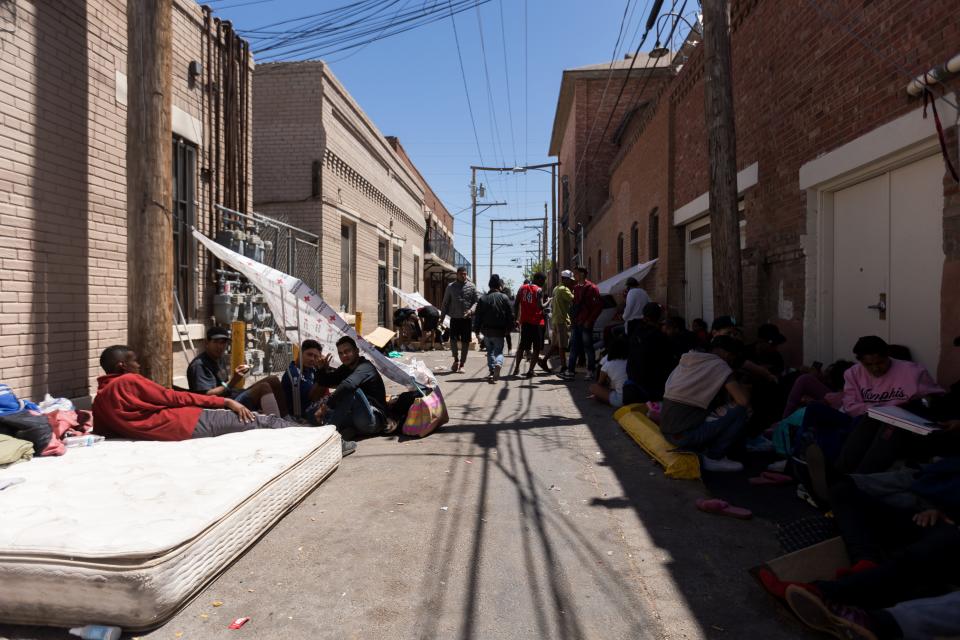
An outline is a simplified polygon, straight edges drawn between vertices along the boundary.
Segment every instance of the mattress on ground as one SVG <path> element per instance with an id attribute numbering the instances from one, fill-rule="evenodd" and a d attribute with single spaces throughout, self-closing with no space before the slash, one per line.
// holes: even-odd
<path id="1" fill-rule="evenodd" d="M 181 442 L 103 442 L 93 447 L 72 449 L 61 458 L 42 458 L 0 469 L 0 478 L 21 477 L 26 481 L 0 492 L 0 622 L 68 626 L 95 623 L 113 624 L 129 630 L 145 629 L 163 623 L 333 471 L 341 460 L 341 440 L 333 427 L 298 427 L 279 430 L 261 430 Z"/>
<path id="2" fill-rule="evenodd" d="M 689 452 L 676 451 L 675 446 L 669 443 L 663 436 L 658 425 L 651 420 L 646 414 L 647 408 L 645 404 L 632 404 L 620 408 L 614 413 L 614 417 L 625 431 L 650 455 L 664 467 L 666 476 L 678 479 L 700 479 L 699 459 L 697 455 Z"/>

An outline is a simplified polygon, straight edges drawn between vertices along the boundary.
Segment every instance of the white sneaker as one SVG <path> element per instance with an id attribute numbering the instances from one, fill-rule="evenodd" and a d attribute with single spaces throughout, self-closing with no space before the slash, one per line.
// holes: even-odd
<path id="1" fill-rule="evenodd" d="M 735 472 L 743 470 L 743 465 L 739 462 L 731 460 L 725 457 L 721 459 L 713 459 L 704 455 L 702 458 L 702 465 L 705 470 L 713 472 Z"/>

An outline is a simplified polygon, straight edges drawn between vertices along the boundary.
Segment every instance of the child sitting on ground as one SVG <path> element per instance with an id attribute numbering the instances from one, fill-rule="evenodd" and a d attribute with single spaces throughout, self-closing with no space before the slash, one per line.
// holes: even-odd
<path id="1" fill-rule="evenodd" d="M 623 403 L 623 387 L 628 378 L 627 369 L 627 359 L 628 351 L 626 339 L 622 336 L 613 340 L 601 365 L 599 381 L 591 384 L 589 390 L 593 397 L 597 400 L 608 404 L 614 407 L 621 407 Z"/>

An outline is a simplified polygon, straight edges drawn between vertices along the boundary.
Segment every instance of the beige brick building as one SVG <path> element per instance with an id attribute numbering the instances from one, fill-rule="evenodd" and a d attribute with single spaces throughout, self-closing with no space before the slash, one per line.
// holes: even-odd
<path id="1" fill-rule="evenodd" d="M 19 395 L 38 399 L 46 392 L 71 397 L 86 397 L 95 389 L 99 352 L 108 345 L 126 341 L 126 61 L 127 41 L 126 0 L 49 1 L 19 0 L 0 4 L 0 269 L 0 381 L 10 384 Z M 242 209 L 248 208 L 251 194 L 248 127 L 250 100 L 243 96 L 252 63 L 244 42 L 192 0 L 173 0 L 173 135 L 175 169 L 174 228 L 178 228 L 175 275 L 180 285 L 180 298 L 197 334 L 208 315 L 208 267 L 185 232 L 190 222 L 207 231 L 216 226 L 212 202 Z M 170 303 L 145 299 L 144 304 Z"/>
<path id="2" fill-rule="evenodd" d="M 253 128 L 254 208 L 258 213 L 275 216 L 321 237 L 321 296 L 349 316 L 362 310 L 364 333 L 378 325 L 392 326 L 393 296 L 387 294 L 387 283 L 412 291 L 416 282 L 422 282 L 424 251 L 424 187 L 323 61 L 259 64 L 254 73 Z"/>

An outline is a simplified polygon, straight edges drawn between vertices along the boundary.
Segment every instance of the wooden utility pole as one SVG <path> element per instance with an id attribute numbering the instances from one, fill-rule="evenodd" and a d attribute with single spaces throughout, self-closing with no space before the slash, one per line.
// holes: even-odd
<path id="1" fill-rule="evenodd" d="M 728 0 L 702 0 L 703 24 L 705 109 L 710 175 L 709 195 L 710 203 L 710 227 L 712 251 L 714 311 L 715 315 L 733 315 L 738 322 L 742 322 L 743 297 L 741 268 L 736 159 L 736 141 L 731 72 L 731 53 Z"/>
<path id="2" fill-rule="evenodd" d="M 172 385 L 172 347 L 171 328 L 173 324 L 172 163 L 171 83 L 172 71 L 172 0 L 127 0 L 127 141 L 126 154 L 127 176 L 127 342 L 139 355 L 143 375 L 165 386 Z"/>
<path id="3" fill-rule="evenodd" d="M 471 167 L 472 176 L 470 186 L 471 191 L 472 221 L 472 232 L 471 273 L 475 285 L 477 280 L 477 272 L 478 268 L 477 263 L 477 194 L 476 173 L 476 167 Z"/>
<path id="4" fill-rule="evenodd" d="M 545 276 L 549 277 L 550 273 L 547 262 L 549 241 L 548 234 L 548 213 L 547 204 L 545 201 L 544 206 L 544 212 L 542 236 L 541 263 L 542 272 L 543 272 Z"/>

